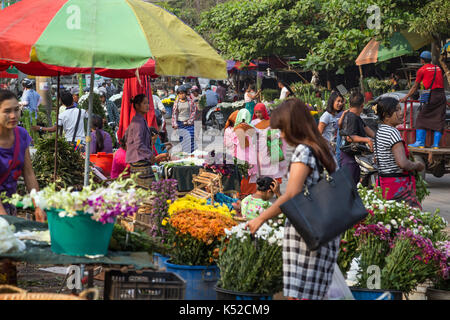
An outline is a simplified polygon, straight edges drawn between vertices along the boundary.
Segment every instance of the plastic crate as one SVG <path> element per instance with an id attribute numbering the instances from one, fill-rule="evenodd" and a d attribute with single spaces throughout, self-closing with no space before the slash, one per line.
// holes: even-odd
<path id="1" fill-rule="evenodd" d="M 183 300 L 185 295 L 186 283 L 180 276 L 172 272 L 167 272 L 145 271 L 139 273 L 132 271 L 125 273 L 118 270 L 105 271 L 104 300 Z"/>

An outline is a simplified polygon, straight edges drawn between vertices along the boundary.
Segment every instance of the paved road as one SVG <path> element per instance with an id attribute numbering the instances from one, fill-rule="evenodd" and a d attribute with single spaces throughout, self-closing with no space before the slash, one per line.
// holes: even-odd
<path id="1" fill-rule="evenodd" d="M 433 212 L 439 208 L 440 210 L 440 214 L 450 225 L 450 174 L 439 178 L 434 177 L 433 175 L 427 174 L 425 179 L 428 184 L 430 192 L 430 196 L 424 199 L 423 206 L 424 210 Z"/>
<path id="2" fill-rule="evenodd" d="M 440 214 L 450 225 L 450 175 L 445 175 L 441 178 L 437 178 L 427 173 L 426 180 L 429 183 L 430 195 L 424 200 L 423 205 L 424 210 L 433 212 L 439 208 L 440 210 Z M 217 131 L 211 129 L 203 133 L 199 133 L 196 138 L 196 142 L 199 143 L 201 136 L 203 140 L 202 150 L 207 151 L 211 151 L 214 149 L 218 150 L 223 144 L 223 131 Z M 168 126 L 170 140 L 176 143 L 177 135 L 172 133 L 172 128 Z M 286 185 L 286 179 L 282 179 L 284 180 L 281 186 L 281 191 L 284 192 Z M 289 159 L 292 153 L 292 148 L 288 148 L 287 157 Z"/>

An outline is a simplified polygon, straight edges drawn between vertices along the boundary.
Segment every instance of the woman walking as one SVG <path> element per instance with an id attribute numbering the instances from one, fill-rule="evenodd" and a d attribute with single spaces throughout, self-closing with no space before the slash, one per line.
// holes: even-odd
<path id="1" fill-rule="evenodd" d="M 286 173 L 288 163 L 285 158 L 286 150 L 286 144 L 280 136 L 280 130 L 270 128 L 270 118 L 264 104 L 260 103 L 255 106 L 255 111 L 254 118 L 251 123 L 255 127 L 257 134 L 257 142 L 256 147 L 258 176 L 264 176 L 276 179 L 280 185 L 283 177 Z"/>
<path id="2" fill-rule="evenodd" d="M 302 191 L 305 185 L 309 188 L 313 187 L 320 179 L 319 165 L 323 167 L 331 174 L 337 169 L 336 160 L 331 151 L 327 142 L 318 131 L 316 123 L 304 102 L 296 98 L 285 100 L 273 113 L 271 119 L 271 127 L 281 129 L 281 135 L 286 142 L 295 148 L 291 161 L 286 192 L 277 199 L 272 206 L 247 224 L 251 232 L 255 233 L 267 220 L 275 217 L 281 213 L 280 206 Z M 323 245 L 317 251 L 310 251 L 303 240 L 287 218 L 286 220 L 283 245 L 283 276 L 284 296 L 293 299 L 310 299 L 315 300 L 324 298 L 330 286 L 338 253 L 340 239 L 338 237 Z M 274 193 L 279 194 L 279 183 L 275 184 Z"/>
<path id="3" fill-rule="evenodd" d="M 413 162 L 409 160 L 409 151 L 396 126 L 402 123 L 403 119 L 403 114 L 398 99 L 387 97 L 376 101 L 376 111 L 381 123 L 375 137 L 375 153 L 378 164 L 379 179 L 376 186 L 381 187 L 383 193 L 383 197 L 388 200 L 404 201 L 413 207 L 422 208 L 416 196 L 416 183 L 413 171 L 420 171 L 424 170 L 424 165 L 419 162 Z"/>
<path id="4" fill-rule="evenodd" d="M 246 176 L 241 180 L 241 196 L 246 196 L 255 193 L 257 188 L 256 184 L 257 176 L 257 170 L 256 139 L 256 130 L 251 124 L 250 126 L 251 118 L 250 112 L 244 108 L 238 112 L 234 126 L 234 132 L 235 134 L 233 142 L 236 149 L 236 157 L 239 163 L 246 163 L 251 167 L 245 172 Z"/>
<path id="5" fill-rule="evenodd" d="M 253 85 L 249 85 L 244 95 L 245 108 L 249 111 L 250 115 L 250 119 L 254 118 L 253 117 L 254 112 L 254 108 L 256 104 L 257 97 L 260 92 L 260 90 L 257 91 L 259 92 L 255 92 L 255 86 Z"/>
<path id="6" fill-rule="evenodd" d="M 178 87 L 178 99 L 174 103 L 172 115 L 172 128 L 180 130 L 179 134 L 180 143 L 182 144 L 182 148 L 184 152 L 190 153 L 194 152 L 195 148 L 194 131 L 194 122 L 197 109 L 196 105 L 187 95 L 187 89 L 183 86 Z"/>
<path id="7" fill-rule="evenodd" d="M 32 166 L 29 148 L 31 142 L 31 138 L 27 131 L 23 128 L 18 126 L 20 115 L 20 108 L 19 103 L 14 93 L 8 90 L 0 90 L 0 193 L 5 192 L 6 197 L 10 197 L 17 192 L 17 183 L 20 176 L 23 176 L 28 191 L 34 190 L 39 191 L 39 186 Z M 0 202 L 0 215 L 16 215 L 16 208 L 10 204 Z M 35 213 L 36 220 L 44 223 L 46 215 L 41 209 L 36 208 Z"/>

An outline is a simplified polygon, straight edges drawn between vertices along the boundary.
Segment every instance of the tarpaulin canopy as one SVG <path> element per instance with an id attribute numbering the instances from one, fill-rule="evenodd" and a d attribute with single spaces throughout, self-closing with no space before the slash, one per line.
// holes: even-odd
<path id="1" fill-rule="evenodd" d="M 120 116 L 119 128 L 117 134 L 119 140 L 122 138 L 131 121 L 136 113 L 130 101 L 134 97 L 139 94 L 145 94 L 148 99 L 150 107 L 148 112 L 145 117 L 150 128 L 151 127 L 156 127 L 157 126 L 154 106 L 153 101 L 151 85 L 149 77 L 145 76 L 141 76 L 139 81 L 136 77 L 134 78 L 126 79 L 124 83 L 123 90 L 122 103 L 121 107 Z"/>
<path id="2" fill-rule="evenodd" d="M 374 39 L 371 39 L 364 49 L 362 51 L 356 60 L 356 65 L 361 65 L 385 61 L 397 57 L 408 54 L 412 54 L 414 51 L 419 49 L 433 41 L 431 36 L 422 36 L 418 34 L 404 31 L 399 32 L 395 32 L 390 39 L 390 47 L 386 47 L 382 45 Z"/>
<path id="3" fill-rule="evenodd" d="M 228 60 L 227 61 L 227 71 L 231 71 L 233 69 L 241 70 L 243 68 L 253 69 L 257 67 L 257 65 L 250 61 L 248 65 L 240 61 Z"/>

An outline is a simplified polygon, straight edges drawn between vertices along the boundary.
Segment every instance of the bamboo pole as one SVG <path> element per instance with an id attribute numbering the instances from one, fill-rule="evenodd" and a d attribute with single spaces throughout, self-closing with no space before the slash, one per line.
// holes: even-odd
<path id="1" fill-rule="evenodd" d="M 95 70 L 94 66 L 91 70 L 90 92 L 89 97 L 88 119 L 86 138 L 86 148 L 85 165 L 84 182 L 84 186 L 88 186 L 89 182 L 90 156 L 90 140 L 91 122 L 93 107 L 93 94 L 94 84 L 95 74 Z"/>

